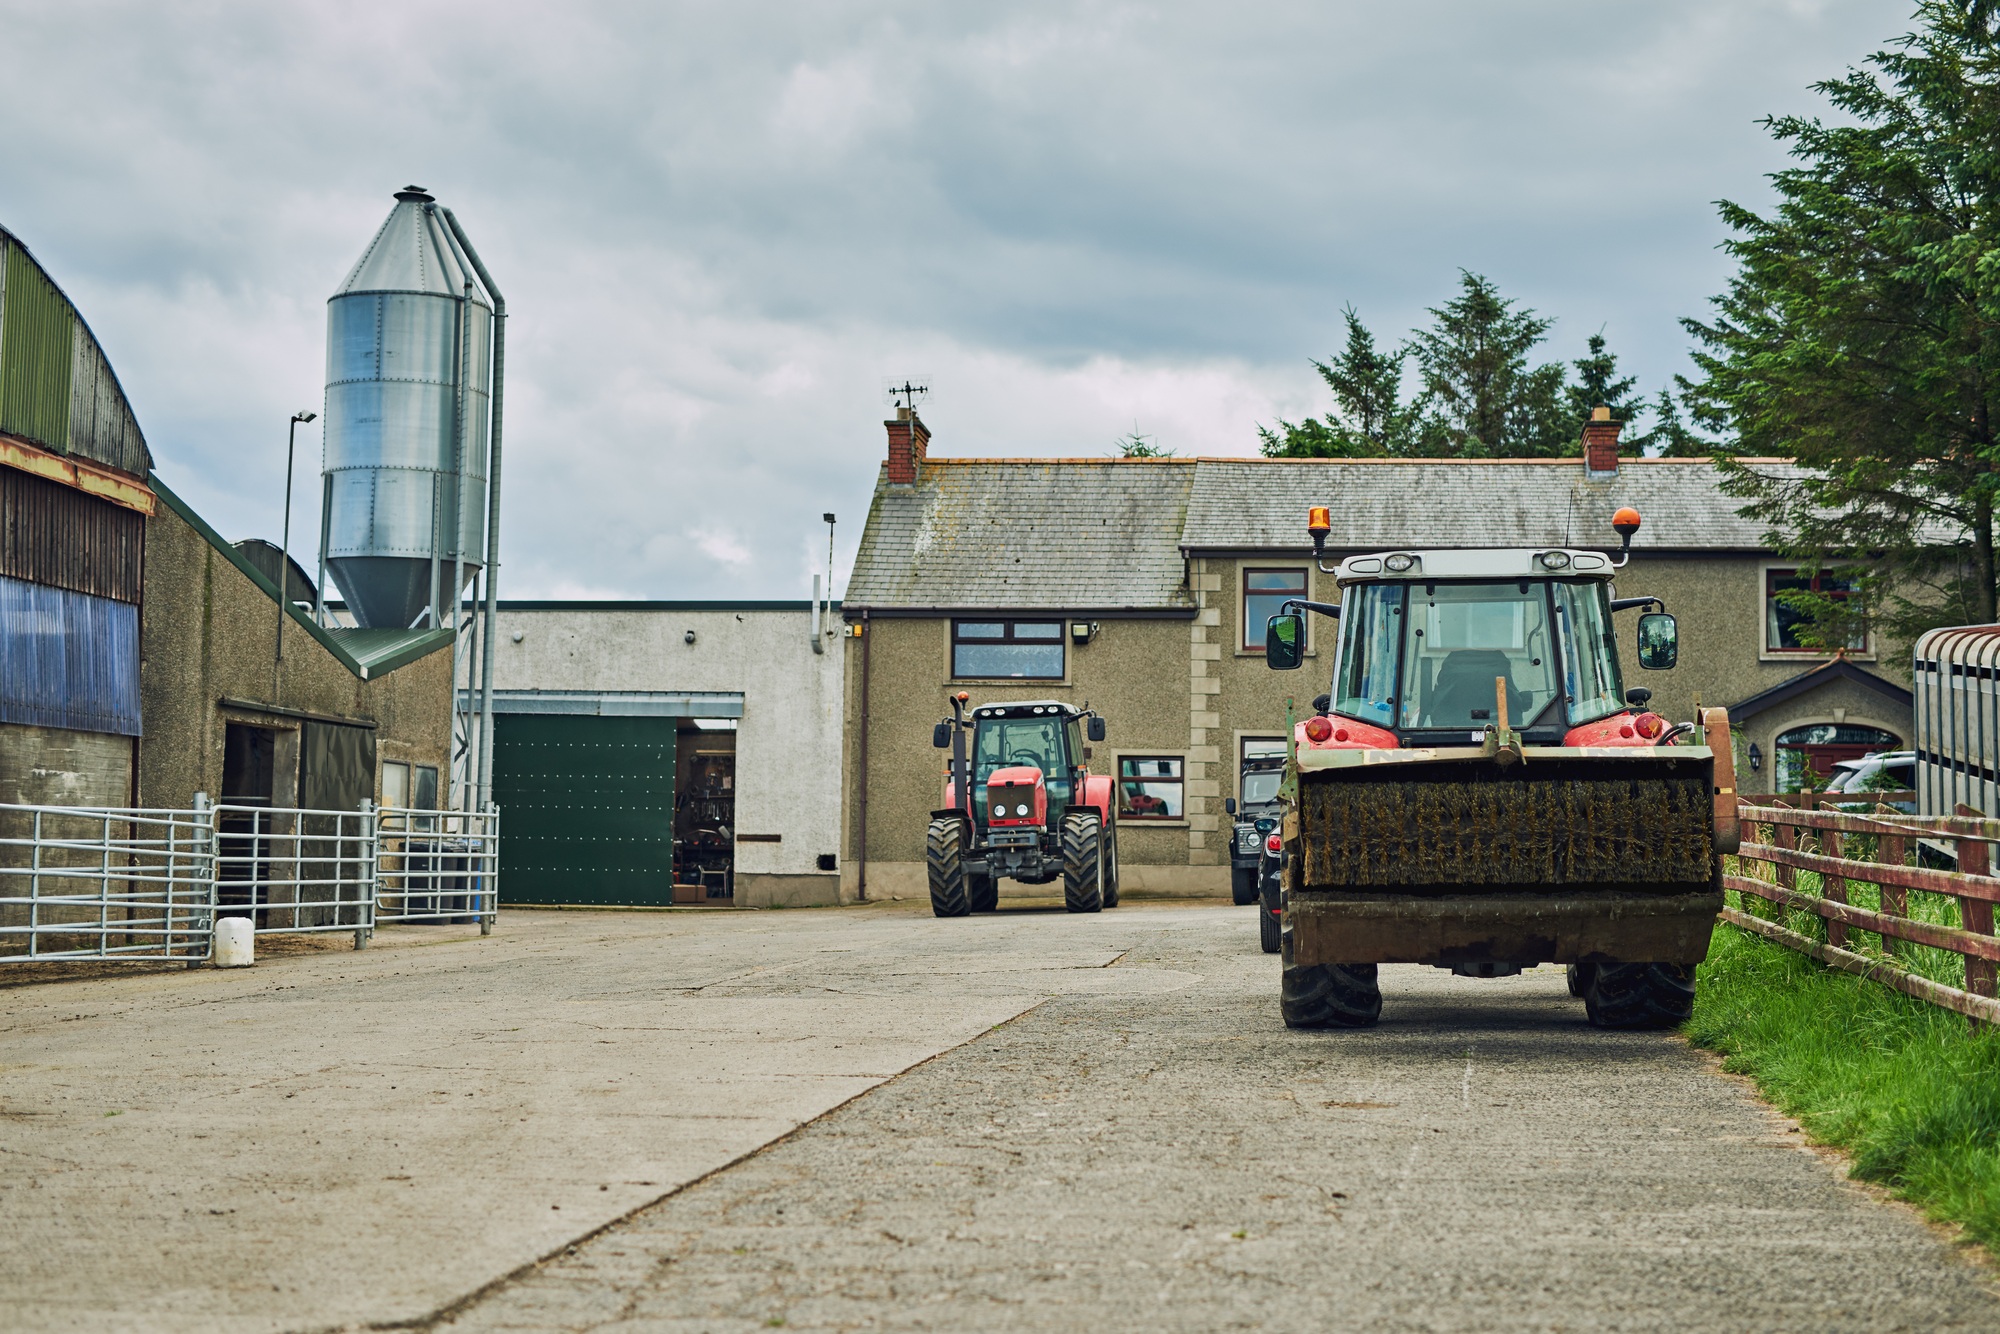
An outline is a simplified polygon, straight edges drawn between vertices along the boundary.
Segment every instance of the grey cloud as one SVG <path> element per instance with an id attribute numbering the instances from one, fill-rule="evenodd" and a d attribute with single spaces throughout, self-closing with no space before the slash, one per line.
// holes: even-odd
<path id="1" fill-rule="evenodd" d="M 1184 452 L 1249 452 L 1256 422 L 1320 407 L 1306 359 L 1332 350 L 1344 300 L 1388 336 L 1411 326 L 1470 266 L 1559 321 L 1550 355 L 1573 356 L 1598 326 L 1649 387 L 1686 364 L 1676 317 L 1698 312 L 1726 274 L 1711 200 L 1764 198 L 1760 177 L 1782 161 L 1754 119 L 1816 105 L 1806 85 L 1860 60 L 1909 24 L 1902 3 L 1409 3 L 1404 5 L 438 4 L 0 5 L 13 79 L 0 146 L 0 218 L 26 238 L 84 308 L 130 389 L 166 475 L 231 535 L 276 533 L 284 418 L 320 397 L 324 301 L 407 180 L 433 187 L 471 229 L 512 304 L 505 591 L 772 596 L 804 590 L 820 511 L 837 509 L 850 551 L 881 447 L 881 377 L 923 369 L 940 380 L 930 418 L 942 453 L 1102 453 L 1133 424 Z M 311 543 L 317 505 L 301 504 L 294 523 Z"/>

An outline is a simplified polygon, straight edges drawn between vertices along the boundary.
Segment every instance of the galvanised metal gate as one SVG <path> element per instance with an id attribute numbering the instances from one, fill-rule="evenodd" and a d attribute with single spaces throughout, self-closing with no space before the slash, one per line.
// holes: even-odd
<path id="1" fill-rule="evenodd" d="M 258 935 L 353 932 L 356 948 L 364 947 L 377 922 L 476 921 L 488 933 L 497 915 L 498 814 L 376 808 L 368 802 L 349 812 L 211 804 L 199 795 L 188 810 L 0 805 L 0 963 L 87 959 L 204 961 L 211 957 L 216 918 L 243 917 Z"/>

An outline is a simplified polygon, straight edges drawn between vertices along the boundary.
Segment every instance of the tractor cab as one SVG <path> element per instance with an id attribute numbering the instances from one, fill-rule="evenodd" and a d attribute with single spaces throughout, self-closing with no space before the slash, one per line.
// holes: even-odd
<path id="1" fill-rule="evenodd" d="M 1089 773 L 1087 743 L 1105 739 L 1105 720 L 1087 708 L 1050 700 L 997 703 L 968 708 L 968 694 L 951 696 L 952 715 L 935 725 L 933 746 L 951 751 L 941 808 L 934 811 L 926 840 L 926 861 L 934 912 L 941 917 L 994 909 L 999 878 L 1032 884 L 1063 881 L 1065 903 L 1073 911 L 1092 912 L 1117 902 L 1116 824 L 1110 777 Z"/>

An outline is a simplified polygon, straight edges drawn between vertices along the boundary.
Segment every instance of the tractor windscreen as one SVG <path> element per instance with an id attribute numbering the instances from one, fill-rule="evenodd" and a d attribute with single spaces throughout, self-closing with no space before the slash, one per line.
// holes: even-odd
<path id="1" fill-rule="evenodd" d="M 1495 679 L 1506 680 L 1508 723 L 1516 728 L 1564 723 L 1574 726 L 1613 714 L 1624 707 L 1605 584 L 1597 579 L 1568 582 L 1509 580 L 1471 583 L 1379 583 L 1351 587 L 1345 596 L 1333 712 L 1386 727 L 1476 731 L 1497 722 Z M 1566 711 L 1551 707 L 1566 698 Z"/>
<path id="2" fill-rule="evenodd" d="M 1480 729 L 1497 722 L 1496 678 L 1506 680 L 1509 723 L 1516 728 L 1534 724 L 1558 693 L 1558 674 L 1545 584 L 1523 580 L 1490 583 L 1409 585 L 1405 621 L 1404 676 L 1399 725 L 1406 728 Z"/>
<path id="3" fill-rule="evenodd" d="M 979 719 L 976 730 L 973 760 L 974 791 L 983 791 L 991 774 L 998 769 L 1016 766 L 1038 767 L 1044 775 L 1051 808 L 1067 803 L 1069 788 L 1063 718 L 1052 716 L 1019 718 Z"/>

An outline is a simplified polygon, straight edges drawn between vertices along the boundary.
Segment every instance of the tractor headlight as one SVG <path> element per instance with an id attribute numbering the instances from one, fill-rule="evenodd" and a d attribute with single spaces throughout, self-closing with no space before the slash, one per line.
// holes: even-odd
<path id="1" fill-rule="evenodd" d="M 1384 566 L 1389 572 L 1402 573 L 1410 570 L 1416 565 L 1416 559 L 1413 555 L 1406 553 L 1398 553 L 1387 556 L 1384 560 Z"/>
<path id="2" fill-rule="evenodd" d="M 1030 814 L 1030 807 L 1025 803 L 1017 806 L 1015 814 L 1019 817 L 1024 817 Z"/>
<path id="3" fill-rule="evenodd" d="M 1543 567 L 1550 570 L 1560 570 L 1569 567 L 1571 563 L 1571 557 L 1566 551 L 1545 551 L 1539 555 L 1538 560 Z"/>

